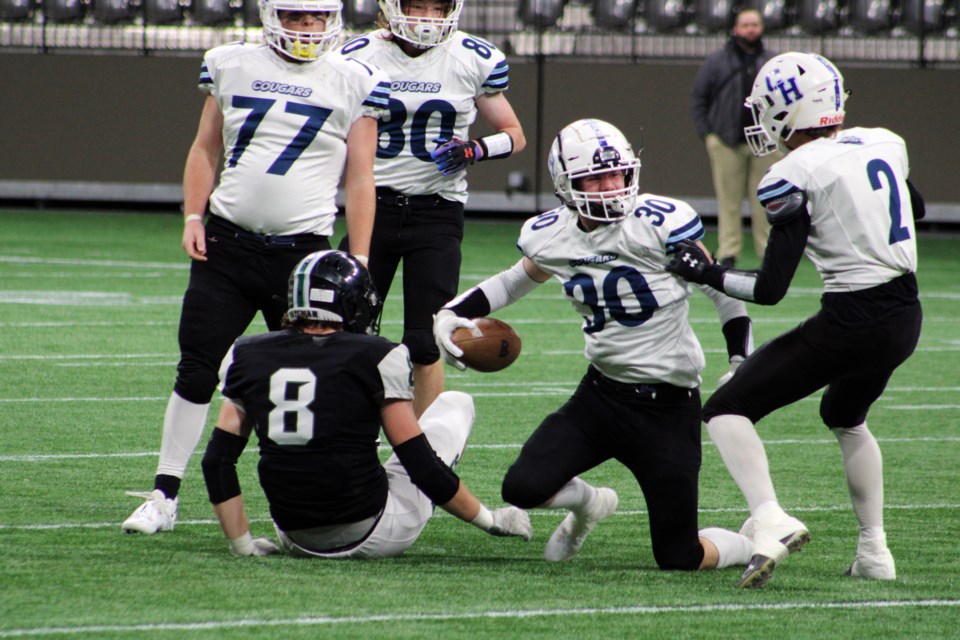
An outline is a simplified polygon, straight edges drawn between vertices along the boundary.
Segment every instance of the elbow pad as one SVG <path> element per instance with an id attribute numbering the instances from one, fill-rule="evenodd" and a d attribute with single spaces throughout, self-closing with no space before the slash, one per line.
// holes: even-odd
<path id="1" fill-rule="evenodd" d="M 806 208 L 807 198 L 805 192 L 801 190 L 796 190 L 784 195 L 776 197 L 763 201 L 766 217 L 771 226 L 775 226 L 788 223 L 800 215 L 807 212 Z"/>
<path id="2" fill-rule="evenodd" d="M 460 479 L 437 455 L 429 443 L 425 435 L 421 434 L 394 447 L 394 451 L 406 470 L 412 482 L 436 505 L 444 505 L 452 499 L 459 489 Z"/>
<path id="3" fill-rule="evenodd" d="M 208 443 L 201 465 L 209 499 L 212 504 L 219 504 L 241 494 L 239 482 L 236 470 L 236 464 L 248 441 L 247 439 L 215 427 Z"/>

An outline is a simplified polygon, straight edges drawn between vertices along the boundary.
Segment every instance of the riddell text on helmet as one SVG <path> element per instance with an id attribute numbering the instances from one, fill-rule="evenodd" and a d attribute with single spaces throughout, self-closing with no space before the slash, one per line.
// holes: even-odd
<path id="1" fill-rule="evenodd" d="M 834 115 L 836 116 L 827 117 L 825 116 L 820 118 L 820 126 L 828 126 L 842 123 L 844 120 L 844 115 Z"/>

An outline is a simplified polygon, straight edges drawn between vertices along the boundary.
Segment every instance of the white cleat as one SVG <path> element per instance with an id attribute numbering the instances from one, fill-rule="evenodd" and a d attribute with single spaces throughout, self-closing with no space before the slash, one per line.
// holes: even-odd
<path id="1" fill-rule="evenodd" d="M 764 522 L 750 517 L 740 531 L 753 529 L 754 554 L 736 587 L 740 588 L 760 588 L 769 580 L 773 570 L 791 554 L 800 551 L 810 540 L 809 532 L 805 525 L 796 518 L 785 516 L 771 522 Z"/>
<path id="2" fill-rule="evenodd" d="M 886 535 L 878 538 L 859 541 L 856 558 L 844 575 L 876 580 L 896 580 L 896 572 L 894 559 L 886 544 Z"/>
<path id="3" fill-rule="evenodd" d="M 127 495 L 144 498 L 145 502 L 132 513 L 121 525 L 121 530 L 125 533 L 135 533 L 152 534 L 162 531 L 174 530 L 178 512 L 178 498 L 167 499 L 161 490 L 156 489 L 151 492 L 127 492 Z"/>
<path id="4" fill-rule="evenodd" d="M 618 504 L 618 495 L 612 488 L 598 488 L 595 496 L 580 517 L 571 511 L 552 534 L 546 546 L 544 555 L 546 560 L 554 562 L 568 560 L 577 554 L 581 548 L 586 538 L 599 522 L 615 512 Z"/>

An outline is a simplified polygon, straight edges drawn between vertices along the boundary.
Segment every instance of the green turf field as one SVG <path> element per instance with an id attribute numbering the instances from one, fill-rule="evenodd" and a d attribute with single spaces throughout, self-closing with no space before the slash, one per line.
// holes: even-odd
<path id="1" fill-rule="evenodd" d="M 760 423 L 781 503 L 809 526 L 813 542 L 783 565 L 763 591 L 738 591 L 739 568 L 699 574 L 662 573 L 652 561 L 643 499 L 632 477 L 614 462 L 586 474 L 591 483 L 616 487 L 621 499 L 618 512 L 600 525 L 574 560 L 560 565 L 542 561 L 543 545 L 562 516 L 557 512 L 533 511 L 534 540 L 496 539 L 439 512 L 415 546 L 400 560 L 312 562 L 282 557 L 231 558 L 206 498 L 197 454 L 184 481 L 177 530 L 151 537 L 121 535 L 119 525 L 139 503 L 123 491 L 151 489 L 164 409 L 175 375 L 179 305 L 188 274 L 177 215 L 1 212 L 0 226 L 0 637 L 175 638 L 441 638 L 824 638 L 956 638 L 960 627 L 960 378 L 960 285 L 956 236 L 920 236 L 921 288 L 926 319 L 918 351 L 897 373 L 869 419 L 885 455 L 888 536 L 900 576 L 891 584 L 842 577 L 854 556 L 857 535 L 836 443 L 819 421 L 816 397 L 783 409 Z M 564 401 L 585 369 L 578 319 L 552 282 L 497 315 L 514 325 L 523 338 L 523 354 L 513 366 L 498 374 L 448 372 L 448 387 L 473 393 L 479 413 L 472 440 L 457 471 L 485 502 L 499 505 L 499 479 L 540 419 Z M 465 287 L 515 262 L 518 222 L 468 223 L 462 281 Z M 701 524 L 738 528 L 747 514 L 744 502 L 706 435 L 701 480 Z M 805 261 L 787 298 L 777 307 L 751 307 L 758 344 L 793 326 L 819 306 L 819 279 Z M 707 354 L 704 397 L 726 369 L 722 337 L 711 302 L 695 293 L 690 317 Z M 273 535 L 255 473 L 256 451 L 251 447 L 240 461 L 240 474 L 254 535 Z M 382 334 L 399 338 L 400 297 L 389 299 Z"/>

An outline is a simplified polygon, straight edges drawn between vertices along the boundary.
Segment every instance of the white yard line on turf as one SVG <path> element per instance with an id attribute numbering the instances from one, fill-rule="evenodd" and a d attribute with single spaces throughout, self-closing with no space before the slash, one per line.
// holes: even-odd
<path id="1" fill-rule="evenodd" d="M 873 600 L 842 602 L 798 602 L 731 604 L 677 605 L 548 609 L 520 609 L 477 612 L 397 613 L 345 616 L 305 616 L 293 618 L 252 618 L 184 623 L 153 623 L 126 625 L 93 625 L 66 627 L 43 627 L 0 630 L 0 638 L 48 635 L 65 635 L 117 633 L 138 633 L 184 631 L 213 631 L 221 629 L 242 628 L 310 627 L 317 626 L 449 621 L 519 619 L 553 617 L 562 618 L 586 616 L 643 616 L 673 614 L 729 613 L 733 614 L 761 611 L 779 612 L 787 610 L 822 609 L 842 610 L 930 608 L 954 608 L 960 606 L 960 599 L 927 599 L 923 600 Z"/>

